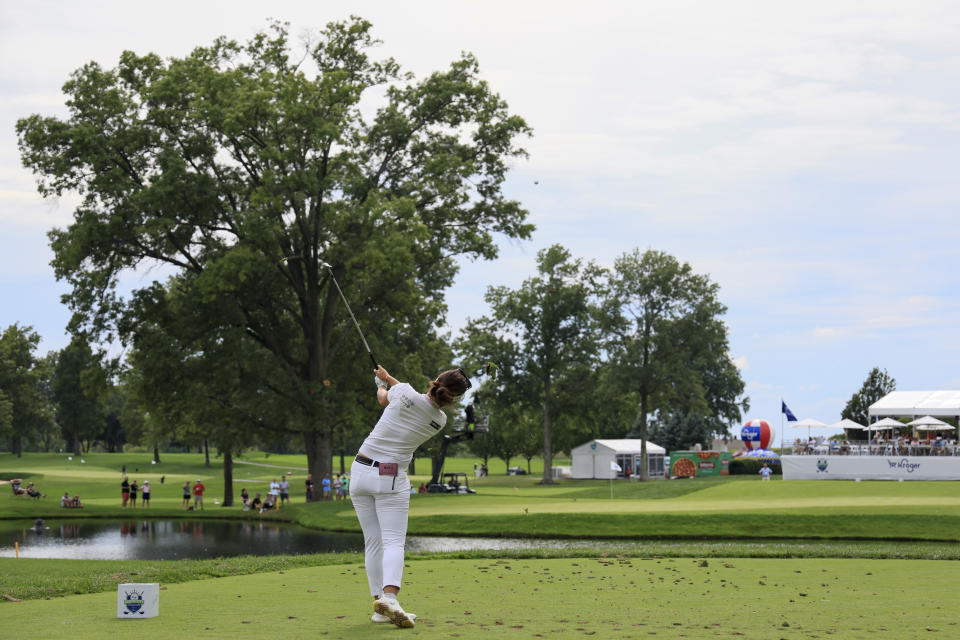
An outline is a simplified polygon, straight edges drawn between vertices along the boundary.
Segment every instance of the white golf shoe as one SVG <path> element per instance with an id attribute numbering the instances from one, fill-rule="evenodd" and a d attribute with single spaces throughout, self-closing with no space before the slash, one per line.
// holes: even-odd
<path id="1" fill-rule="evenodd" d="M 371 617 L 371 622 L 378 623 L 385 623 L 392 622 L 391 618 L 388 617 L 375 612 Z M 414 622 L 417 616 L 415 613 L 406 612 L 407 617 Z"/>
<path id="2" fill-rule="evenodd" d="M 399 628 L 411 628 L 415 626 L 414 617 L 404 611 L 396 598 L 381 598 L 374 601 L 374 609 L 375 613 L 385 617 Z"/>

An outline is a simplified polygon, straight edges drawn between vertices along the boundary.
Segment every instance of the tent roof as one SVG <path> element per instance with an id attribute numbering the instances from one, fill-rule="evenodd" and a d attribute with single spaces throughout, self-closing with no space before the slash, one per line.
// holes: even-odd
<path id="1" fill-rule="evenodd" d="M 868 410 L 870 417 L 893 416 L 960 416 L 960 391 L 942 390 L 938 391 L 893 391 L 871 405 Z"/>
<path id="2" fill-rule="evenodd" d="M 617 453 L 623 454 L 640 453 L 643 440 L 640 439 L 595 439 L 584 444 L 574 449 L 579 449 L 588 445 L 594 442 Z M 662 447 L 651 442 L 647 441 L 647 454 L 665 454 L 666 450 Z"/>

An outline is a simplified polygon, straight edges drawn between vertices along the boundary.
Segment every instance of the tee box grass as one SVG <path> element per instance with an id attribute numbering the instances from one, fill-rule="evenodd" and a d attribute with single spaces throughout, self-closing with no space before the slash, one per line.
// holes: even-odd
<path id="1" fill-rule="evenodd" d="M 115 593 L 103 593 L 1 605 L 7 638 L 101 638 L 130 633 L 153 638 L 371 638 L 395 636 L 430 638 L 551 638 L 616 637 L 794 639 L 823 638 L 864 639 L 883 638 L 958 637 L 960 629 L 948 597 L 955 586 L 955 564 L 927 561 L 811 559 L 774 560 L 731 558 L 691 559 L 608 557 L 592 557 L 564 559 L 418 560 L 408 562 L 401 599 L 406 609 L 418 614 L 416 628 L 402 631 L 368 621 L 372 610 L 362 563 L 305 568 L 168 585 L 161 593 L 159 618 L 134 621 L 115 619 Z"/>

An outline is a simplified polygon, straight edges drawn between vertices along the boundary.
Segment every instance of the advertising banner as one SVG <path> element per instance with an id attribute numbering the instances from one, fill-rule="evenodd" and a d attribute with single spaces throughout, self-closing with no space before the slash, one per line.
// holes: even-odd
<path id="1" fill-rule="evenodd" d="M 729 475 L 729 465 L 732 459 L 731 453 L 726 451 L 676 451 L 670 453 L 670 476 L 675 477 L 695 477 L 725 475 Z"/>
<path id="2" fill-rule="evenodd" d="M 781 456 L 783 480 L 960 480 L 960 457 L 913 456 L 831 456 L 804 455 L 804 456 Z"/>

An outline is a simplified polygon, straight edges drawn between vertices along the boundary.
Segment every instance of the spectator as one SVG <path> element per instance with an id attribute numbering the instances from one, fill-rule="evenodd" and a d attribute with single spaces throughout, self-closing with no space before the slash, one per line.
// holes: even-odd
<path id="1" fill-rule="evenodd" d="M 262 504 L 261 495 L 258 491 L 250 504 L 250 509 L 260 510 Z"/>
<path id="2" fill-rule="evenodd" d="M 11 482 L 12 489 L 15 496 L 26 495 L 26 491 L 22 487 L 22 479 L 14 478 Z"/>
<path id="3" fill-rule="evenodd" d="M 69 494 L 69 492 L 65 492 L 61 499 L 61 508 L 68 508 L 72 506 L 72 500 Z"/>
<path id="4" fill-rule="evenodd" d="M 42 497 L 46 497 L 46 495 L 41 493 L 34 487 L 34 483 L 30 482 L 27 487 L 26 492 L 27 496 L 33 498 L 38 499 Z"/>
<path id="5" fill-rule="evenodd" d="M 273 497 L 275 503 L 278 499 L 280 490 L 280 485 L 274 477 L 269 485 L 269 489 L 268 494 Z"/>
<path id="6" fill-rule="evenodd" d="M 421 483 L 417 491 L 419 494 L 423 494 L 427 493 L 427 488 L 424 482 L 421 482 Z"/>
<path id="7" fill-rule="evenodd" d="M 341 478 L 340 474 L 336 474 L 336 475 L 333 481 L 333 486 L 334 496 L 335 500 L 341 500 Z"/>
<path id="8" fill-rule="evenodd" d="M 142 495 L 142 506 L 149 508 L 151 495 L 151 488 L 148 480 L 143 482 L 143 486 L 141 491 Z"/>
<path id="9" fill-rule="evenodd" d="M 279 485 L 279 489 L 280 501 L 281 503 L 285 502 L 289 505 L 289 490 L 290 484 L 287 478 L 285 476 L 281 478 Z"/>
<path id="10" fill-rule="evenodd" d="M 268 493 L 261 509 L 260 508 L 260 512 L 278 509 L 278 504 L 275 496 Z"/>
<path id="11" fill-rule="evenodd" d="M 124 476 L 121 485 L 122 504 L 122 508 L 126 508 L 130 495 L 130 484 L 126 476 Z"/>
<path id="12" fill-rule="evenodd" d="M 135 508 L 137 500 L 137 493 L 139 488 L 135 479 L 130 484 L 129 491 L 130 489 L 130 498 L 131 508 Z"/>
<path id="13" fill-rule="evenodd" d="M 198 509 L 203 510 L 203 495 L 205 487 L 199 478 L 193 486 L 194 504 L 194 510 Z"/>
<path id="14" fill-rule="evenodd" d="M 341 478 L 341 491 L 343 495 L 343 499 L 349 499 L 349 487 L 350 479 L 349 475 L 344 474 Z"/>
<path id="15" fill-rule="evenodd" d="M 81 503 L 79 495 L 75 495 L 72 502 L 72 507 L 75 508 L 83 508 L 83 506 Z"/>
<path id="16" fill-rule="evenodd" d="M 305 486 L 306 490 L 305 494 L 307 503 L 313 501 L 314 491 L 314 482 L 312 478 L 312 474 L 308 473 L 305 480 Z"/>
<path id="17" fill-rule="evenodd" d="M 763 481 L 769 481 L 772 473 L 772 470 L 765 462 L 759 472 L 761 476 Z"/>
<path id="18" fill-rule="evenodd" d="M 321 482 L 322 486 L 323 500 L 326 501 L 330 499 L 331 484 L 331 480 L 329 474 L 325 474 Z"/>
<path id="19" fill-rule="evenodd" d="M 182 498 L 181 507 L 186 510 L 189 506 L 191 493 L 191 489 L 189 481 L 186 481 L 182 488 Z"/>
<path id="20" fill-rule="evenodd" d="M 241 491 L 240 497 L 243 505 L 249 508 L 249 503 L 250 499 L 249 495 L 245 487 Z"/>

